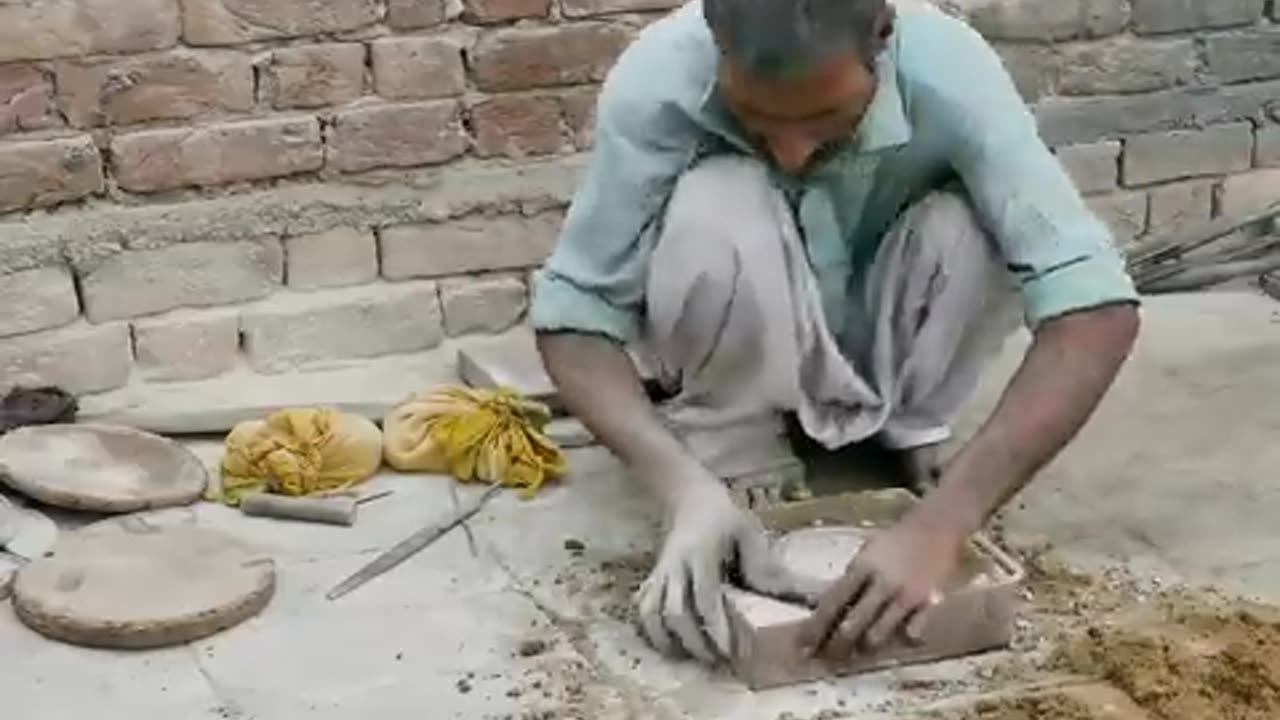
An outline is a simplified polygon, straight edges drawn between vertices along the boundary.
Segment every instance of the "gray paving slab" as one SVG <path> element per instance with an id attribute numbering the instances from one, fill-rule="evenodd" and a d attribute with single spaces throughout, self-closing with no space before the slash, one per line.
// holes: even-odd
<path id="1" fill-rule="evenodd" d="M 472 540 L 456 531 L 391 572 L 335 603 L 324 599 L 324 592 L 384 549 L 452 507 L 451 484 L 444 478 L 382 474 L 367 489 L 394 489 L 393 497 L 365 506 L 352 529 L 245 517 L 230 508 L 201 504 L 191 509 L 206 523 L 268 547 L 278 561 L 278 595 L 261 615 L 228 631 L 188 646 L 140 653 L 94 651 L 58 644 L 24 629 L 5 606 L 0 611 L 0 695 L 10 703 L 4 714 L 25 720 L 219 718 L 278 720 L 378 716 L 386 718 L 502 718 L 556 707 L 557 718 L 746 719 L 813 718 L 831 710 L 857 717 L 915 701 L 899 692 L 901 685 L 941 681 L 951 694 L 977 688 L 985 667 L 1004 658 L 1000 654 L 752 694 L 725 672 L 660 658 L 641 643 L 626 617 L 626 602 L 657 539 L 658 511 L 601 448 L 572 451 L 572 475 L 530 501 L 504 493 L 469 524 Z M 1011 538 L 1022 544 L 1047 539 L 1079 561 L 1113 562 L 1277 597 L 1280 553 L 1272 553 L 1280 492 L 1277 485 L 1280 372 L 1278 306 L 1255 297 L 1202 295 L 1191 298 L 1159 298 L 1150 302 L 1141 350 L 1103 410 L 1074 447 L 1026 492 L 1008 518 Z M 1016 342 L 988 382 L 987 403 L 1017 358 Z M 189 445 L 210 464 L 217 464 L 218 442 L 196 442 Z"/>
<path id="2" fill-rule="evenodd" d="M 1047 540 L 1082 565 L 1122 562 L 1137 570 L 1280 601 L 1280 545 L 1276 542 L 1280 502 L 1280 344 L 1280 304 L 1253 291 L 1160 296 L 1148 300 L 1140 344 L 1107 399 L 1074 444 L 1027 489 L 1006 517 L 1011 536 L 1027 541 Z M 961 434 L 970 430 L 994 402 L 1002 380 L 1016 365 L 1022 342 L 1015 342 L 988 378 Z"/>

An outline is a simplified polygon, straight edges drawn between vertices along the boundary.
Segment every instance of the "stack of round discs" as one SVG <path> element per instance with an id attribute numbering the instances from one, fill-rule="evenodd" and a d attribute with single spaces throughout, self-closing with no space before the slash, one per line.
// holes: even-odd
<path id="1" fill-rule="evenodd" d="M 128 516 L 95 523 L 62 538 L 52 556 L 29 563 L 19 571 L 12 591 L 16 614 L 26 625 L 49 637 L 79 645 L 120 648 L 146 648 L 185 643 L 237 625 L 261 611 L 274 595 L 275 563 L 251 547 L 226 534 L 196 525 L 194 513 L 186 512 L 185 521 L 149 522 L 147 514 Z"/>
<path id="2" fill-rule="evenodd" d="M 208 482 L 208 472 L 197 457 L 181 445 L 160 436 L 124 427 L 96 425 L 56 424 L 21 428 L 0 437 L 0 481 L 28 496 L 49 505 L 76 510 L 121 513 L 145 509 L 191 504 L 201 497 Z"/>

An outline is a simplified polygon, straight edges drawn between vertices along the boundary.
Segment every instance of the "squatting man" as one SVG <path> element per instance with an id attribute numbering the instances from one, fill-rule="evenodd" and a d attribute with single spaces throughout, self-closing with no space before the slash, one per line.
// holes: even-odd
<path id="1" fill-rule="evenodd" d="M 657 649 L 717 663 L 730 649 L 722 589 L 730 578 L 760 592 L 807 601 L 813 609 L 800 638 L 806 652 L 829 659 L 847 658 L 898 637 L 918 638 L 965 541 L 1067 444 L 1092 413 L 1130 352 L 1139 329 L 1139 300 L 1112 239 L 1038 135 L 1036 125 L 997 55 L 972 28 L 936 9 L 875 0 L 694 0 L 646 28 L 613 66 L 599 95 L 594 152 L 555 249 L 536 281 L 531 314 L 542 358 L 566 405 L 664 505 L 669 523 L 655 567 L 635 596 L 642 632 Z M 780 564 L 756 516 L 731 495 L 735 456 L 784 439 L 787 424 L 822 449 L 869 442 L 896 453 L 929 489 L 908 517 L 877 534 L 851 558 L 845 576 L 826 587 L 811 587 Z M 1021 323 L 1033 340 L 990 417 L 943 465 L 936 450 L 993 353 Z M 671 397 L 652 402 L 626 349 L 641 343 L 657 358 Z"/>

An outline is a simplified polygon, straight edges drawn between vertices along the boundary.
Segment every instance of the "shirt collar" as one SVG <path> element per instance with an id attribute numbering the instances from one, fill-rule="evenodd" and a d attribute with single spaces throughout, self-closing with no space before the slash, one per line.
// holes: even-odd
<path id="1" fill-rule="evenodd" d="M 858 153 L 871 153 L 907 144 L 912 136 L 912 128 L 907 117 L 899 84 L 896 59 L 896 46 L 892 45 L 876 60 L 877 88 L 867 111 L 855 132 L 855 146 Z M 716 75 L 713 71 L 704 89 L 700 103 L 700 112 L 704 124 L 740 149 L 750 151 L 749 145 L 741 135 L 739 127 L 717 91 Z"/>
<path id="2" fill-rule="evenodd" d="M 876 65 L 878 83 L 876 92 L 856 132 L 858 152 L 870 153 L 907 144 L 912 136 L 912 129 L 907 117 L 899 85 L 897 68 L 893 49 L 879 55 Z"/>

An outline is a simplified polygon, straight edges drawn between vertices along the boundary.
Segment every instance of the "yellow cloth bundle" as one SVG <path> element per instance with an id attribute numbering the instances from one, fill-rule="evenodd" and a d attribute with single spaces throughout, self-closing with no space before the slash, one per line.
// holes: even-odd
<path id="1" fill-rule="evenodd" d="M 398 470 L 447 473 L 464 482 L 476 481 L 523 489 L 525 497 L 531 497 L 546 481 L 561 477 L 566 472 L 566 461 L 560 448 L 544 434 L 544 429 L 552 416 L 545 405 L 525 399 L 509 389 L 482 390 L 456 386 L 447 386 L 417 394 L 387 413 L 383 422 L 384 454 L 387 464 Z"/>
<path id="2" fill-rule="evenodd" d="M 263 421 L 250 421 L 239 424 L 226 436 L 222 472 L 221 500 L 231 505 L 238 505 L 241 497 L 247 493 L 263 491 L 292 496 L 339 492 L 365 481 L 378 471 L 382 458 L 382 438 L 377 426 L 367 419 L 325 408 L 305 408 L 278 411 Z"/>

